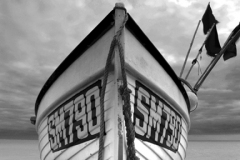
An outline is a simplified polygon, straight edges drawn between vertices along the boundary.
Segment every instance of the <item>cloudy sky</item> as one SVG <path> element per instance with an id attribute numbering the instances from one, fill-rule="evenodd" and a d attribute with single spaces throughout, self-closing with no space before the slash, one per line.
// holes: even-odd
<path id="1" fill-rule="evenodd" d="M 113 8 L 115 4 L 115 0 L 43 0 L 39 1 L 25 0 L 1 0 L 0 3 L 0 138 L 36 138 L 35 127 L 30 124 L 29 118 L 34 115 L 34 109 L 35 101 L 40 90 L 47 79 L 56 68 L 64 59 L 84 38 Z M 153 43 L 164 56 L 173 68 L 178 76 L 188 49 L 194 32 L 198 22 L 201 18 L 209 1 L 205 0 L 200 1 L 194 0 L 125 0 L 124 3 L 129 13 Z M 197 137 L 205 135 L 213 135 L 209 137 L 218 137 L 222 135 L 229 137 L 233 137 L 240 133 L 240 62 L 240 55 L 227 61 L 220 60 L 207 79 L 198 93 L 199 97 L 199 106 L 195 112 L 191 114 L 191 135 Z M 240 22 L 240 0 L 225 1 L 211 0 L 211 6 L 215 17 L 220 22 L 217 26 L 221 46 L 232 30 Z M 191 62 L 196 55 L 204 39 L 202 24 L 201 24 L 196 36 L 185 71 L 189 69 Z M 200 75 L 200 72 L 196 64 L 188 80 L 193 86 Z M 202 58 L 199 62 L 201 70 L 203 71 L 211 59 L 203 49 Z M 237 45 L 238 50 L 240 53 L 240 41 Z"/>

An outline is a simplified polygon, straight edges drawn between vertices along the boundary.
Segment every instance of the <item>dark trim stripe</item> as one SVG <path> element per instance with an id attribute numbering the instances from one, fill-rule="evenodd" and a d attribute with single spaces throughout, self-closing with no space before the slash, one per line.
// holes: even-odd
<path id="1" fill-rule="evenodd" d="M 59 66 L 53 73 L 44 85 L 39 94 L 36 101 L 35 108 L 35 114 L 37 115 L 39 105 L 43 97 L 51 86 L 66 69 L 79 57 L 90 47 L 103 35 L 114 25 L 114 10 L 112 10 L 97 26 L 79 45 L 75 48 Z M 163 68 L 170 76 L 176 84 L 182 93 L 184 97 L 188 107 L 188 111 L 190 111 L 190 107 L 189 100 L 187 94 L 178 77 L 167 62 L 156 48 L 143 32 L 129 14 L 128 15 L 129 17 L 127 23 L 126 22 L 126 27 L 138 40 L 149 52 Z"/>
<path id="2" fill-rule="evenodd" d="M 187 93 L 178 77 L 175 73 L 171 67 L 164 58 L 161 54 L 148 38 L 140 28 L 130 15 L 129 16 L 127 23 L 126 22 L 126 27 L 138 40 L 149 52 L 163 68 L 170 76 L 176 84 L 180 90 L 186 102 L 188 109 L 189 114 L 190 112 L 190 104 Z"/>
<path id="3" fill-rule="evenodd" d="M 35 105 L 35 115 L 37 115 L 39 105 L 42 99 L 48 90 L 51 86 L 66 69 L 79 57 L 89 48 L 109 30 L 114 24 L 114 18 L 113 13 L 114 15 L 114 10 L 113 10 L 94 28 L 92 32 L 90 32 L 88 36 L 73 50 L 59 66 L 53 73 L 46 82 L 40 92 L 37 98 Z"/>

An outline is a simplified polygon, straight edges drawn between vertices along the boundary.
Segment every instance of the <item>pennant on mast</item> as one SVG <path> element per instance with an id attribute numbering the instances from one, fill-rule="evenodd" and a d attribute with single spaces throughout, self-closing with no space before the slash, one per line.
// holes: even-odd
<path id="1" fill-rule="evenodd" d="M 220 58 L 227 50 L 228 49 L 230 44 L 235 44 L 238 39 L 239 39 L 240 35 L 240 29 L 239 25 L 237 26 L 229 36 L 225 43 L 223 47 L 217 56 L 215 57 L 214 58 L 209 65 L 202 75 L 196 83 L 194 87 L 194 91 L 197 92 L 206 78 L 209 74 Z"/>
<path id="2" fill-rule="evenodd" d="M 203 26 L 203 31 L 205 35 L 206 35 L 213 25 L 219 23 L 215 18 L 213 14 L 212 15 L 212 10 L 210 6 L 210 1 L 209 3 L 204 14 L 202 18 Z"/>
<path id="3" fill-rule="evenodd" d="M 233 30 L 224 44 L 222 48 L 221 47 L 219 42 L 216 24 L 219 23 L 215 18 L 213 14 L 209 3 L 205 12 L 202 18 L 203 26 L 203 30 L 204 34 L 208 34 L 202 46 L 201 47 L 197 56 L 194 60 L 195 61 L 192 65 L 185 79 L 186 80 L 193 67 L 193 66 L 196 62 L 198 57 L 201 53 L 202 52 L 202 48 L 205 44 L 205 47 L 209 56 L 214 57 L 213 59 L 196 83 L 193 89 L 196 94 L 204 81 L 218 61 L 223 54 L 223 60 L 228 60 L 228 59 L 236 56 L 237 54 L 236 44 L 235 44 L 238 40 L 240 36 L 240 24 L 233 29 L 235 30 Z"/>
<path id="4" fill-rule="evenodd" d="M 204 34 L 207 34 L 205 40 L 199 50 L 199 52 L 194 60 L 195 60 L 195 62 L 193 61 L 190 69 L 185 78 L 185 80 L 187 79 L 193 67 L 197 61 L 198 56 L 201 54 L 203 46 L 205 45 L 205 47 L 209 56 L 214 57 L 220 52 L 221 48 L 219 41 L 218 36 L 216 25 L 218 23 L 219 23 L 215 18 L 213 14 L 212 15 L 212 10 L 209 3 L 204 13 L 202 18 L 203 26 L 203 30 Z M 180 74 L 180 79 L 181 77 L 186 63 L 191 47 L 192 43 L 195 37 L 196 32 L 195 30 L 194 36 L 192 41 L 188 52 L 184 63 Z M 198 24 L 196 31 L 197 30 L 200 23 L 200 20 Z"/>
<path id="5" fill-rule="evenodd" d="M 235 42 L 231 43 L 228 47 L 226 51 L 223 56 L 224 61 L 225 61 L 236 56 L 237 54 L 236 44 L 235 44 L 237 40 L 238 42 L 239 37 L 238 37 Z M 234 29 L 231 33 L 230 36 L 229 40 L 231 40 L 236 34 L 240 29 L 240 22 Z"/>
<path id="6" fill-rule="evenodd" d="M 212 31 L 208 34 L 210 34 L 208 38 L 207 38 L 205 43 L 205 47 L 207 51 L 207 55 L 212 56 L 210 57 L 214 57 L 220 52 L 221 48 L 219 41 L 217 30 L 216 25 L 214 25 Z"/>

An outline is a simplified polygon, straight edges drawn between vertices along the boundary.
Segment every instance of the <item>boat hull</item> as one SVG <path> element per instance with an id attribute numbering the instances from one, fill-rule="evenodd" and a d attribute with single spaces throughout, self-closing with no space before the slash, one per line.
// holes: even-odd
<path id="1" fill-rule="evenodd" d="M 43 119 L 38 128 L 40 156 L 42 160 L 63 159 L 97 159 L 99 146 L 99 139 L 97 134 L 94 138 L 87 139 L 87 135 L 94 135 L 94 133 L 99 133 L 100 129 L 100 108 L 99 104 L 100 98 L 100 93 L 102 78 L 98 79 L 84 88 L 80 88 L 79 91 L 73 94 L 61 104 L 56 105 L 55 109 Z M 136 94 L 138 94 L 139 85 L 144 86 L 143 83 L 135 79 L 132 75 L 128 74 L 128 88 L 131 89 L 131 101 L 132 119 L 135 124 L 136 138 L 135 137 L 136 155 L 141 159 L 171 159 L 178 160 L 185 159 L 186 154 L 188 126 L 187 122 L 180 113 L 175 109 L 173 105 L 162 96 L 153 90 L 151 90 L 145 86 L 145 95 L 141 93 L 142 97 L 150 97 L 149 95 L 154 93 L 155 98 L 158 99 L 164 100 L 164 104 L 170 108 L 169 112 L 176 112 L 181 117 L 181 121 L 179 127 L 176 125 L 171 128 L 175 128 L 175 134 L 168 135 L 163 133 L 158 133 L 166 128 L 165 123 L 169 125 L 169 129 L 171 124 L 170 120 L 166 123 L 166 117 L 163 117 L 165 111 L 163 105 L 161 109 L 159 104 L 158 108 L 162 110 L 157 113 L 162 120 L 162 123 L 153 118 L 155 117 L 150 113 L 155 104 L 151 103 L 149 111 L 146 115 L 145 121 L 138 116 L 134 116 L 138 108 L 143 113 L 141 109 L 137 103 L 141 101 L 141 97 L 137 98 Z M 108 81 L 105 98 L 105 132 L 106 132 L 104 144 L 104 159 L 115 159 L 116 155 L 113 155 L 119 152 L 126 158 L 126 139 L 123 118 L 121 117 L 122 113 L 116 113 L 122 110 L 116 107 L 115 98 L 115 89 L 116 85 L 112 74 L 111 74 Z M 64 127 L 58 131 L 55 130 L 53 135 L 52 132 L 51 122 L 55 122 L 55 128 L 60 128 L 61 122 L 57 122 L 50 117 L 52 116 L 61 117 L 60 110 L 66 106 L 71 106 L 73 110 L 72 115 L 62 112 L 64 119 L 63 117 L 62 125 L 64 122 Z M 144 134 L 146 138 L 148 133 L 153 128 L 150 124 L 150 120 L 152 117 L 155 122 L 155 130 L 157 130 L 157 125 L 160 126 L 158 132 L 150 134 L 150 141 L 142 140 Z M 80 118 L 82 120 L 81 127 L 85 127 L 86 132 L 82 131 L 82 136 L 77 137 L 77 130 L 72 129 L 72 133 L 70 130 L 70 126 L 75 126 L 79 125 Z M 81 108 L 86 111 L 85 119 L 79 115 L 77 120 L 77 112 L 76 108 L 80 101 L 86 104 Z M 89 96 L 94 96 L 95 101 L 94 104 L 96 108 L 91 111 L 89 98 L 85 95 L 92 92 Z M 176 150 L 173 150 L 173 141 L 171 142 L 171 136 L 175 141 L 179 141 Z M 151 144 L 151 139 L 154 135 L 153 142 L 158 134 L 159 145 L 156 142 Z M 76 121 L 72 123 L 68 122 L 71 115 Z M 95 109 L 95 118 L 89 117 L 92 113 Z M 71 137 L 75 143 L 70 144 Z M 58 144 L 54 148 L 53 141 Z M 140 125 L 140 120 L 146 125 Z M 163 137 L 162 145 L 160 143 L 161 137 Z M 171 150 L 168 147 L 166 143 L 169 143 Z M 96 120 L 95 125 L 92 125 L 94 120 Z M 119 146 L 123 146 L 120 150 Z M 119 130 L 121 134 L 117 133 Z M 122 124 L 120 128 L 118 126 Z M 59 135 L 59 141 L 57 139 Z"/>
<path id="2" fill-rule="evenodd" d="M 98 159 L 100 123 L 100 94 L 102 90 L 104 70 L 110 45 L 115 34 L 118 30 L 125 14 L 125 10 L 118 7 L 111 12 L 69 56 L 56 70 L 46 83 L 41 92 L 37 100 L 35 109 L 36 113 L 36 127 L 39 138 L 39 147 L 41 160 L 94 159 Z M 130 16 L 124 29 L 120 40 L 124 49 L 124 53 L 128 87 L 131 91 L 130 95 L 132 120 L 135 131 L 135 143 L 136 155 L 141 159 L 183 160 L 186 156 L 186 151 L 188 139 L 188 132 L 190 127 L 189 110 L 189 101 L 186 93 L 178 78 L 165 60 L 136 24 Z M 114 56 L 110 65 L 105 94 L 104 103 L 104 133 L 104 160 L 121 160 L 127 158 L 127 146 L 126 129 L 123 112 L 123 101 L 119 89 L 122 85 L 121 68 L 119 60 L 119 50 L 114 50 Z M 115 23 L 113 26 L 112 19 L 115 14 Z"/>

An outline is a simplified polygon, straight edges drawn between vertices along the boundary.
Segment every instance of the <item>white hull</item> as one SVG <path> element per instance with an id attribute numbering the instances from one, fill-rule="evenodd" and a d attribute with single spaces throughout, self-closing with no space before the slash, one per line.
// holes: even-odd
<path id="1" fill-rule="evenodd" d="M 99 142 L 98 138 L 83 143 L 63 150 L 58 151 L 53 153 L 51 150 L 48 133 L 48 125 L 47 123 L 48 119 L 47 116 L 39 126 L 38 135 L 39 133 L 39 146 L 41 154 L 41 159 L 47 160 L 58 159 L 87 159 L 92 158 L 97 159 L 98 152 Z M 188 125 L 184 119 L 180 122 L 182 123 L 180 143 L 177 152 L 175 153 L 167 149 L 148 142 L 143 141 L 137 138 L 135 139 L 135 143 L 137 156 L 141 159 L 172 159 L 176 160 L 185 159 L 186 154 Z M 114 125 L 114 121 L 118 121 L 117 117 L 113 116 L 116 111 L 116 108 L 114 108 L 114 101 L 110 99 L 114 99 L 114 82 L 112 78 L 108 84 L 106 92 L 105 105 L 105 118 L 106 132 L 107 134 L 105 138 L 105 144 L 104 155 L 105 155 L 104 159 L 114 159 L 114 143 L 118 144 L 114 138 L 114 130 L 118 131 L 118 127 Z M 131 96 L 132 109 L 133 111 L 134 105 L 134 88 L 135 84 L 130 83 L 134 81 L 130 81 L 129 87 L 133 92 Z M 99 104 L 98 107 L 96 116 L 100 116 L 99 113 Z M 128 77 L 128 80 L 131 79 L 130 77 Z M 99 130 L 99 127 L 96 128 Z M 124 145 L 126 146 L 126 142 Z M 99 102 L 99 96 L 98 99 Z"/>
<path id="2" fill-rule="evenodd" d="M 104 34 L 78 57 L 73 60 L 59 75 L 56 71 L 45 90 L 38 98 L 36 110 L 37 118 L 36 125 L 39 138 L 39 147 L 41 160 L 94 159 L 98 159 L 99 140 L 98 135 L 100 128 L 100 106 L 99 106 L 102 83 L 103 73 L 110 44 L 116 31 L 117 23 L 114 26 L 110 27 Z M 164 66 L 166 63 L 165 59 L 161 65 L 150 52 L 149 47 L 143 46 L 134 35 L 129 24 L 126 28 L 123 34 L 123 43 L 125 47 L 125 57 L 127 73 L 128 86 L 131 91 L 131 110 L 133 115 L 132 119 L 135 125 L 136 136 L 135 141 L 136 155 L 141 159 L 167 159 L 181 160 L 185 159 L 188 137 L 188 132 L 190 125 L 188 103 L 185 92 L 174 78 L 173 72 L 169 66 Z M 104 157 L 107 160 L 126 159 L 126 141 L 124 120 L 122 108 L 123 104 L 121 97 L 118 90 L 121 83 L 121 79 L 119 79 L 118 58 L 115 57 L 112 68 L 108 78 L 108 82 L 105 94 L 105 120 Z M 156 142 L 152 143 L 140 139 L 152 138 Z M 144 108 L 143 103 L 149 104 Z M 158 131 L 154 132 L 151 127 Z M 158 119 L 155 118 L 158 114 Z M 58 75 L 55 79 L 56 73 Z"/>

